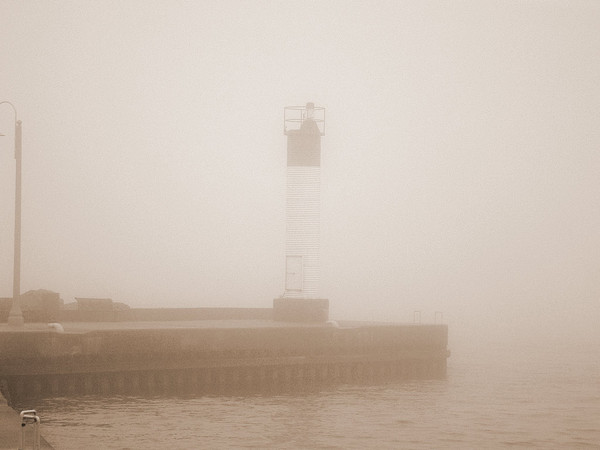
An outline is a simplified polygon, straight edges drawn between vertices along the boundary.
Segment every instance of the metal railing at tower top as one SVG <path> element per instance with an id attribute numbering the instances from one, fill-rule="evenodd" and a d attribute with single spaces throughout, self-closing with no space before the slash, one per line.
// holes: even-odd
<path id="1" fill-rule="evenodd" d="M 321 136 L 325 136 L 325 108 L 316 106 L 310 103 L 305 106 L 288 106 L 284 107 L 284 135 L 288 135 L 291 131 L 292 133 L 301 129 L 303 123 L 307 120 L 312 119 L 317 125 Z"/>

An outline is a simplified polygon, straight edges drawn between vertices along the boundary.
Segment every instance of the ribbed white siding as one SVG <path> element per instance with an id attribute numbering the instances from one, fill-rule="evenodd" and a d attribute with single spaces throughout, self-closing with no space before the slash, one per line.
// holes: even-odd
<path id="1" fill-rule="evenodd" d="M 320 167 L 310 166 L 287 166 L 286 216 L 286 257 L 302 256 L 302 290 L 290 290 L 286 288 L 284 297 L 307 298 L 318 298 L 318 294 L 320 274 Z"/>

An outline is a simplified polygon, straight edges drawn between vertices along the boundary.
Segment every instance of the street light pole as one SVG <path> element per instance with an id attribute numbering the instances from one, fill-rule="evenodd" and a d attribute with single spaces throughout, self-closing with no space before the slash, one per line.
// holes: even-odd
<path id="1" fill-rule="evenodd" d="M 15 217 L 14 240 L 13 292 L 12 304 L 8 319 L 9 326 L 20 327 L 24 327 L 24 320 L 20 304 L 20 277 L 21 237 L 21 183 L 22 155 L 22 132 L 21 121 L 17 119 L 17 111 L 13 104 L 7 101 L 1 101 L 0 105 L 7 104 L 12 107 L 15 119 L 15 152 L 14 156 L 16 161 L 15 192 Z"/>

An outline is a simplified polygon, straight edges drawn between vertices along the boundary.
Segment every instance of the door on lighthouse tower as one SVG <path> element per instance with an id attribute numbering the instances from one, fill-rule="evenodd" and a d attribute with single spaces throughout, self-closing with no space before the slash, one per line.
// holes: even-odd
<path id="1" fill-rule="evenodd" d="M 302 256 L 286 256 L 286 291 L 290 291 L 301 292 L 303 288 L 303 275 L 302 271 L 303 265 Z"/>

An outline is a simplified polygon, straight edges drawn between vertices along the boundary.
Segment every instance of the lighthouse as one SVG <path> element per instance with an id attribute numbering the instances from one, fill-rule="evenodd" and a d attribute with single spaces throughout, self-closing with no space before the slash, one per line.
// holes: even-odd
<path id="1" fill-rule="evenodd" d="M 289 106 L 284 108 L 284 134 L 287 138 L 286 195 L 285 276 L 284 294 L 274 301 L 274 315 L 277 320 L 308 321 L 326 321 L 328 317 L 328 300 L 321 298 L 319 292 L 320 270 L 320 197 L 321 175 L 321 139 L 325 134 L 325 108 L 316 106 L 311 101 L 304 106 Z"/>

